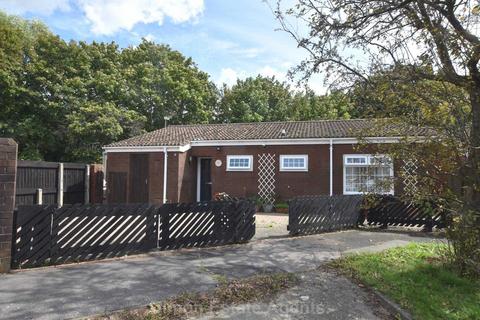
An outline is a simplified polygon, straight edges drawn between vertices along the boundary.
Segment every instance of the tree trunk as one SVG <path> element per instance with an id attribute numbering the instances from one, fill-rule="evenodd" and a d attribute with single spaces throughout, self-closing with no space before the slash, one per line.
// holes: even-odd
<path id="1" fill-rule="evenodd" d="M 475 206 L 480 206 L 480 76 L 474 77 L 474 83 L 469 91 L 472 111 L 472 126 L 470 136 L 471 134 L 471 148 L 468 157 L 469 157 L 468 161 L 471 171 L 470 179 L 471 185 L 466 187 L 471 188 L 471 194 L 469 197 Z"/>

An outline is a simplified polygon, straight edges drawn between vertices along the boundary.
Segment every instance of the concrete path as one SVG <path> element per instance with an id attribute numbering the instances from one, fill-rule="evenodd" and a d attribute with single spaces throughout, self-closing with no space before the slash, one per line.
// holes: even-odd
<path id="1" fill-rule="evenodd" d="M 151 302 L 158 301 L 185 291 L 201 291 L 213 288 L 216 284 L 215 275 L 224 275 L 229 278 L 249 276 L 256 273 L 278 271 L 296 272 L 312 269 L 330 259 L 338 257 L 343 253 L 361 250 L 376 250 L 406 244 L 412 241 L 433 241 L 429 238 L 409 235 L 383 232 L 347 231 L 312 236 L 258 241 L 243 245 L 228 246 L 204 249 L 160 252 L 117 260 L 52 267 L 25 271 L 0 276 L 0 319 L 61 319 L 98 314 L 130 307 L 145 305 Z"/>
<path id="2" fill-rule="evenodd" d="M 299 284 L 269 302 L 254 303 L 232 306 L 228 307 L 217 312 L 213 312 L 200 316 L 195 320 L 218 320 L 222 319 L 239 320 L 252 320 L 317 319 L 333 320 L 346 319 L 363 319 L 367 320 L 387 319 L 391 318 L 390 313 L 378 304 L 374 296 L 356 285 L 344 277 L 318 270 L 302 273 Z"/>
<path id="3" fill-rule="evenodd" d="M 256 232 L 254 240 L 273 238 L 285 237 L 289 234 L 287 230 L 288 222 L 288 214 L 276 213 L 267 213 L 257 212 L 255 221 L 256 225 Z"/>

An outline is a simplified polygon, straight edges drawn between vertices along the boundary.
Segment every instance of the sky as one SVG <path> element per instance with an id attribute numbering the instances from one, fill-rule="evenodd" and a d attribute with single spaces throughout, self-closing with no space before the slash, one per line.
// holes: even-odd
<path id="1" fill-rule="evenodd" d="M 193 58 L 200 68 L 211 75 L 211 80 L 220 85 L 224 83 L 230 86 L 239 78 L 258 75 L 273 76 L 282 81 L 286 80 L 286 72 L 300 62 L 306 55 L 304 50 L 297 48 L 294 40 L 286 33 L 278 30 L 279 26 L 268 4 L 262 0 L 0 0 L 0 10 L 29 19 L 37 19 L 42 21 L 54 32 L 66 40 L 117 42 L 121 47 L 134 46 L 144 38 L 159 43 L 167 44 L 186 55 Z M 309 86 L 318 93 L 325 92 L 321 74 L 311 79 Z M 275 0 L 269 0 L 271 5 L 275 5 Z"/>

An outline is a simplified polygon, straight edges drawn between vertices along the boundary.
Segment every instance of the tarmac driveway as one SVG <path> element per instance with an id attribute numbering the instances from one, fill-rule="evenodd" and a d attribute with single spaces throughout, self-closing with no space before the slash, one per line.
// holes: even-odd
<path id="1" fill-rule="evenodd" d="M 311 236 L 255 241 L 248 244 L 201 249 L 159 252 L 122 259 L 29 270 L 6 275 L 0 275 L 0 319 L 60 319 L 91 315 L 131 307 L 145 305 L 185 291 L 201 291 L 213 288 L 216 284 L 215 275 L 224 275 L 229 278 L 243 277 L 262 272 L 279 271 L 298 272 L 315 268 L 324 262 L 348 252 L 383 249 L 406 244 L 412 241 L 432 241 L 431 238 L 399 233 L 375 232 L 353 230 Z"/>

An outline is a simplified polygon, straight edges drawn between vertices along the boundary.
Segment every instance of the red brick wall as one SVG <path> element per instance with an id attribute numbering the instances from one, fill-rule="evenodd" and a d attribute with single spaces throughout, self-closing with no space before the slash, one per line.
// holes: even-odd
<path id="1" fill-rule="evenodd" d="M 329 144 L 321 145 L 259 146 L 218 147 L 194 147 L 185 153 L 175 152 L 168 152 L 168 177 L 167 198 L 169 202 L 190 202 L 196 200 L 197 177 L 197 157 L 206 157 L 212 159 L 212 193 L 224 192 L 237 197 L 249 197 L 258 194 L 258 155 L 264 153 L 276 154 L 276 192 L 280 200 L 284 200 L 301 195 L 310 195 L 329 194 Z M 158 204 L 162 203 L 163 195 L 163 152 L 149 153 L 149 202 Z M 375 146 L 370 146 L 362 150 L 358 149 L 358 145 L 343 145 L 335 144 L 333 150 L 334 170 L 333 181 L 335 194 L 343 194 L 343 154 L 375 153 Z M 283 154 L 308 154 L 308 172 L 279 172 L 279 157 Z M 243 171 L 226 171 L 226 155 L 253 155 L 253 171 L 249 172 Z M 107 170 L 110 172 L 115 171 L 129 173 L 128 153 L 108 153 Z M 223 164 L 219 167 L 215 166 L 215 160 L 221 160 Z M 395 173 L 399 166 L 395 163 Z"/>
<path id="2" fill-rule="evenodd" d="M 7 272 L 10 270 L 11 258 L 11 247 L 13 219 L 13 214 L 15 203 L 15 188 L 17 161 L 17 145 L 14 140 L 5 138 L 0 138 L 0 273 Z"/>
<path id="3" fill-rule="evenodd" d="M 181 153 L 175 152 L 168 152 L 167 175 L 167 202 L 194 201 L 196 189 L 196 163 L 194 159 L 190 159 L 190 152 Z M 149 158 L 149 177 L 148 181 L 149 187 L 149 203 L 159 204 L 163 203 L 163 190 L 164 156 L 163 152 L 153 152 L 147 153 Z M 123 172 L 127 173 L 127 182 L 126 186 L 127 194 L 127 203 L 129 200 L 129 192 L 130 168 L 129 163 L 130 153 L 108 153 L 107 160 L 107 172 Z M 109 187 L 107 184 L 107 193 Z"/>
<path id="4" fill-rule="evenodd" d="M 276 155 L 276 190 L 280 198 L 287 199 L 297 195 L 329 194 L 329 178 L 328 174 L 329 162 L 329 154 L 328 145 L 303 145 L 301 146 L 270 146 L 222 147 L 218 151 L 216 147 L 196 147 L 192 148 L 192 155 L 196 157 L 212 157 L 212 187 L 213 193 L 222 192 L 226 192 L 231 195 L 239 197 L 249 197 L 258 194 L 258 155 L 265 153 L 272 153 Z M 309 168 L 308 172 L 279 172 L 279 156 L 282 154 L 308 154 L 309 158 Z M 226 171 L 226 161 L 227 155 L 253 155 L 253 171 L 249 172 L 244 172 Z M 222 161 L 222 167 L 215 167 L 214 162 L 218 159 Z"/>

